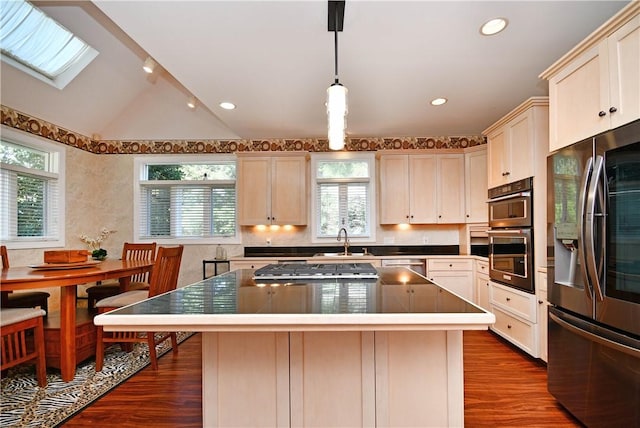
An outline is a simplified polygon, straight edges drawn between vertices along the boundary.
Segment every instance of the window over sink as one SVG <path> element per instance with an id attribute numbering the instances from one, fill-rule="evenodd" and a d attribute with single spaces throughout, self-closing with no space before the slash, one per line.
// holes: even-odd
<path id="1" fill-rule="evenodd" d="M 311 166 L 313 178 L 312 189 L 312 234 L 314 242 L 334 242 L 340 229 L 346 228 L 350 240 L 364 242 L 375 241 L 374 215 L 375 183 L 375 159 L 373 153 L 364 153 L 343 152 L 339 153 L 319 153 L 311 155 Z"/>

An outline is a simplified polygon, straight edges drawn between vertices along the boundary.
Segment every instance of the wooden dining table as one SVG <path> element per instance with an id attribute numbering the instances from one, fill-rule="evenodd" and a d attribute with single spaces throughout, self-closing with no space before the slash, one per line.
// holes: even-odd
<path id="1" fill-rule="evenodd" d="M 75 330 L 76 326 L 76 305 L 77 285 L 98 281 L 118 279 L 122 291 L 126 291 L 129 284 L 131 276 L 150 271 L 153 266 L 153 260 L 130 260 L 108 259 L 96 264 L 88 262 L 84 266 L 80 264 L 68 266 L 38 265 L 12 267 L 2 270 L 0 278 L 0 290 L 5 291 L 14 291 L 55 287 L 60 288 L 60 366 L 61 376 L 64 381 L 70 381 L 74 378 L 77 361 L 76 356 Z"/>

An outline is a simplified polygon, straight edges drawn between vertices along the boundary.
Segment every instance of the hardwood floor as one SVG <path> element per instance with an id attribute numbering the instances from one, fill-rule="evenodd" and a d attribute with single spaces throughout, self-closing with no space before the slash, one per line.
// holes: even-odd
<path id="1" fill-rule="evenodd" d="M 546 390 L 546 367 L 522 353 L 493 334 L 485 331 L 464 333 L 465 383 L 465 427 L 578 427 L 582 426 L 560 407 Z M 156 373 L 148 367 L 67 422 L 64 427 L 105 427 L 114 425 L 123 428 L 147 426 L 161 427 L 200 427 L 202 423 L 201 398 L 201 335 L 197 334 L 181 344 L 178 357 L 174 360 L 169 352 L 159 360 L 159 369 Z"/>

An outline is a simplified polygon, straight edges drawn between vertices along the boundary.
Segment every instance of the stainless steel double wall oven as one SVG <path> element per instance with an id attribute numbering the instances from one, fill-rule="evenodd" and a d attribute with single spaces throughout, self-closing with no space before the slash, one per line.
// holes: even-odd
<path id="1" fill-rule="evenodd" d="M 517 288 L 530 293 L 534 293 L 533 256 L 533 178 L 528 178 L 522 180 L 491 189 L 488 193 L 489 197 L 488 209 L 490 229 L 488 233 L 489 243 L 489 275 L 492 280 Z"/>

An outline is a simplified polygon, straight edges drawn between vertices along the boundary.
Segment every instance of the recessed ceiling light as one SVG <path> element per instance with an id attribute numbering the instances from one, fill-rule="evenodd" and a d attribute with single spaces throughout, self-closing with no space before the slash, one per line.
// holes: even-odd
<path id="1" fill-rule="evenodd" d="M 436 98 L 431 101 L 431 105 L 435 106 L 439 106 L 445 104 L 448 100 L 445 98 Z"/>
<path id="2" fill-rule="evenodd" d="M 188 100 L 187 105 L 190 109 L 195 109 L 196 105 L 196 99 L 194 96 L 190 96 Z"/>
<path id="3" fill-rule="evenodd" d="M 481 34 L 486 35 L 493 35 L 498 33 L 504 30 L 508 23 L 507 19 L 503 18 L 496 18 L 490 20 L 481 26 L 480 30 Z"/>
<path id="4" fill-rule="evenodd" d="M 218 105 L 222 108 L 228 110 L 232 110 L 236 108 L 235 104 L 234 104 L 230 102 L 222 102 Z"/>

